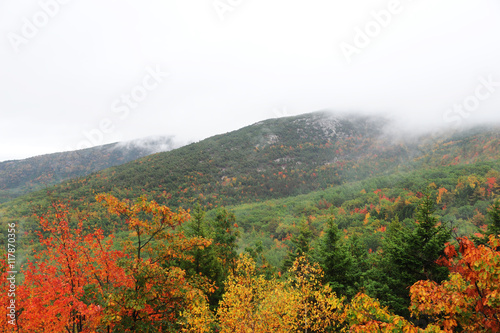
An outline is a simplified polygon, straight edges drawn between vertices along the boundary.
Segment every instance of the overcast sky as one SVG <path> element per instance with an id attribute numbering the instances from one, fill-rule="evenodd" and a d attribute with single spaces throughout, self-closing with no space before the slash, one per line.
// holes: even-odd
<path id="1" fill-rule="evenodd" d="M 382 112 L 397 116 L 408 127 L 421 129 L 437 126 L 455 126 L 500 119 L 500 0 L 366 0 L 39 0 L 0 0 L 0 161 L 155 135 L 175 135 L 178 141 L 192 141 L 237 129 L 264 119 L 328 109 L 342 111 Z"/>

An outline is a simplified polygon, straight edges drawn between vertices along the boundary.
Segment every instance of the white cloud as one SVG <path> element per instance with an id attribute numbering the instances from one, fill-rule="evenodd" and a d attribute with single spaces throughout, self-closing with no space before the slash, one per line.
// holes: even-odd
<path id="1" fill-rule="evenodd" d="M 0 67 L 0 160 L 25 157 L 62 150 L 81 141 L 85 132 L 96 128 L 110 113 L 112 103 L 122 94 L 128 92 L 143 79 L 145 67 L 159 65 L 172 75 L 157 89 L 126 119 L 115 123 L 115 130 L 105 138 L 105 143 L 154 135 L 174 135 L 185 142 L 232 130 L 276 115 L 275 109 L 286 109 L 295 114 L 323 109 L 394 113 L 413 127 L 446 126 L 443 115 L 448 109 L 474 92 L 479 77 L 492 75 L 500 78 L 500 23 L 497 19 L 500 9 L 498 0 L 399 1 L 403 9 L 348 65 L 339 46 L 342 41 L 352 41 L 357 26 L 362 27 L 374 17 L 369 13 L 387 8 L 390 1 L 370 0 L 342 1 L 319 0 L 311 2 L 300 0 L 242 0 L 222 21 L 209 1 L 125 0 L 121 1 L 71 0 L 31 39 L 16 53 L 6 36 L 10 32 L 20 33 L 24 17 L 31 17 L 41 9 L 38 1 L 0 1 L 0 57 L 3 61 Z M 466 121 L 470 122 L 499 119 L 500 90 L 483 103 Z"/>

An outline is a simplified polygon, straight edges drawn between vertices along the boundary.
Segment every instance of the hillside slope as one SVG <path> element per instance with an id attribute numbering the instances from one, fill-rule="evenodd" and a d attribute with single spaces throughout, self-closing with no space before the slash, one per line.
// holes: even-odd
<path id="1" fill-rule="evenodd" d="M 49 189 L 53 198 L 71 199 L 91 202 L 96 192 L 111 192 L 120 198 L 134 198 L 144 194 L 172 206 L 191 206 L 196 200 L 209 207 L 220 205 L 230 205 L 298 195 L 380 175 L 389 175 L 395 172 L 497 160 L 500 156 L 500 131 L 496 128 L 477 128 L 466 131 L 452 132 L 410 140 L 398 139 L 385 135 L 384 128 L 392 125 L 388 120 L 371 116 L 335 115 L 324 111 L 292 117 L 268 120 L 225 134 L 216 136 L 167 152 L 150 155 L 119 166 L 106 169 L 89 176 L 68 181 Z M 19 201 L 43 202 L 47 197 L 47 191 L 41 191 L 23 198 Z"/>
<path id="2" fill-rule="evenodd" d="M 292 117 L 268 120 L 225 134 L 212 137 L 171 151 L 154 154 L 28 194 L 0 205 L 0 234 L 5 232 L 7 222 L 18 222 L 22 244 L 34 239 L 39 225 L 32 213 L 44 214 L 52 201 L 60 200 L 69 203 L 80 212 L 89 212 L 88 228 L 99 227 L 106 233 L 117 232 L 118 226 L 110 220 L 95 199 L 96 193 L 110 193 L 121 199 L 135 199 L 142 195 L 173 208 L 191 208 L 198 202 L 207 210 L 222 206 L 231 206 L 237 213 L 239 223 L 245 233 L 241 244 L 250 244 L 254 238 L 246 234 L 258 230 L 279 239 L 288 239 L 296 230 L 298 222 L 309 216 L 332 214 L 334 208 L 347 214 L 341 227 L 358 226 L 357 232 L 366 229 L 362 219 L 367 212 L 384 222 L 397 215 L 403 219 L 412 216 L 415 208 L 415 197 L 431 183 L 435 183 L 435 189 L 446 189 L 451 196 L 442 214 L 452 214 L 446 219 L 459 221 L 461 234 L 473 232 L 471 225 L 481 225 L 482 217 L 470 222 L 475 215 L 486 213 L 487 204 L 500 186 L 500 132 L 498 128 L 487 127 L 423 136 L 416 139 L 394 138 L 384 133 L 392 124 L 385 119 L 365 116 L 342 116 L 319 112 Z M 324 221 L 322 217 L 314 227 L 319 234 Z M 269 200 L 286 200 L 268 205 Z M 386 207 L 390 201 L 393 208 Z"/>
<path id="3" fill-rule="evenodd" d="M 226 134 L 220 135 L 168 152 L 151 155 L 122 165 L 107 169 L 87 177 L 66 182 L 51 189 L 54 196 L 79 198 L 91 196 L 95 192 L 114 192 L 117 196 L 132 198 L 146 193 L 172 205 L 190 205 L 195 199 L 209 205 L 222 205 L 295 195 L 326 187 L 337 185 L 354 178 L 361 178 L 387 168 L 382 166 L 369 171 L 366 175 L 364 170 L 350 170 L 351 166 L 376 157 L 385 164 L 392 157 L 396 159 L 405 154 L 401 146 L 393 146 L 385 153 L 389 157 L 380 158 L 375 156 L 373 151 L 386 121 L 380 118 L 357 116 L 333 116 L 327 113 L 313 113 L 296 117 L 267 120 Z M 41 191 L 38 196 L 45 196 Z"/>
<path id="4" fill-rule="evenodd" d="M 125 143 L 115 143 L 81 150 L 43 155 L 21 160 L 0 162 L 0 202 L 4 202 L 33 191 L 56 184 L 68 179 L 84 176 L 114 166 L 118 165 L 161 151 L 167 151 L 178 147 L 170 137 L 160 137 Z"/>

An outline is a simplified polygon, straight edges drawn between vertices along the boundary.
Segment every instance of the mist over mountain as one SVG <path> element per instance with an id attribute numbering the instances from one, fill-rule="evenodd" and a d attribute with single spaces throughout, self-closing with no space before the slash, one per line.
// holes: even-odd
<path id="1" fill-rule="evenodd" d="M 299 195 L 373 177 L 458 164 L 464 165 L 493 160 L 499 157 L 500 130 L 496 126 L 475 127 L 465 130 L 452 130 L 421 134 L 396 130 L 394 120 L 379 116 L 321 111 L 302 115 L 265 120 L 229 133 L 219 135 L 175 149 L 171 139 L 154 138 L 106 146 L 80 151 L 49 155 L 23 161 L 2 163 L 2 184 L 5 197 L 9 198 L 72 178 L 85 176 L 93 172 L 98 173 L 85 177 L 66 181 L 49 190 L 61 197 L 85 197 L 91 201 L 95 192 L 111 192 L 130 199 L 146 193 L 171 204 L 190 207 L 196 199 L 207 205 L 230 205 Z M 43 200 L 44 195 L 40 194 L 36 196 Z"/>
<path id="2" fill-rule="evenodd" d="M 162 137 L 158 136 L 143 139 L 104 145 L 81 150 L 72 151 L 43 155 L 20 160 L 16 160 L 0 162 L 0 203 L 32 191 L 51 186 L 65 180 L 85 176 L 103 169 L 122 164 L 155 153 L 172 150 L 182 145 L 172 137 Z"/>

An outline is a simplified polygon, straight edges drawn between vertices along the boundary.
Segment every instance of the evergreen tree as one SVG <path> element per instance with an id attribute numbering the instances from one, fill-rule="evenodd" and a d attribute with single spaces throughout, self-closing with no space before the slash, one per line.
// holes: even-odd
<path id="1" fill-rule="evenodd" d="M 496 200 L 492 202 L 489 208 L 488 213 L 488 223 L 486 232 L 484 232 L 484 236 L 478 237 L 472 236 L 473 241 L 478 245 L 483 245 L 488 246 L 489 236 L 493 235 L 494 236 L 500 236 L 500 200 L 496 198 Z"/>
<path id="2" fill-rule="evenodd" d="M 205 221 L 205 212 L 198 203 L 198 205 L 196 205 L 191 213 L 191 220 L 186 224 L 185 228 L 185 232 L 186 236 L 191 237 L 211 238 L 209 234 L 210 234 Z M 209 251 L 205 249 L 196 248 L 191 251 L 194 259 L 191 269 L 196 274 L 205 273 L 203 272 L 207 267 L 207 259 L 210 260 L 207 255 Z M 205 274 L 206 276 L 210 276 L 212 274 Z M 213 245 L 208 248 L 213 249 Z"/>
<path id="3" fill-rule="evenodd" d="M 236 260 L 238 256 L 236 249 L 237 249 L 237 242 L 239 235 L 237 228 L 235 213 L 229 212 L 224 208 L 219 208 L 216 212 L 216 217 L 212 224 L 214 233 L 213 236 L 213 240 L 218 257 L 222 264 L 225 273 L 234 272 Z"/>
<path id="4" fill-rule="evenodd" d="M 213 243 L 205 248 L 193 248 L 190 252 L 194 259 L 192 262 L 183 263 L 183 267 L 190 276 L 203 276 L 215 283 L 216 289 L 214 293 L 208 296 L 212 308 L 216 307 L 218 303 L 222 298 L 225 276 L 221 262 L 217 258 L 217 253 L 215 244 Z M 193 238 L 198 237 L 208 239 L 213 239 L 213 233 L 210 229 L 205 218 L 206 213 L 198 203 L 194 208 L 191 214 L 192 218 L 186 225 L 185 232 L 186 236 Z"/>
<path id="5" fill-rule="evenodd" d="M 486 233 L 488 237 L 489 236 L 491 235 L 500 236 L 500 200 L 498 199 L 492 203 L 488 212 L 489 220 L 488 228 Z"/>
<path id="6" fill-rule="evenodd" d="M 191 213 L 192 219 L 186 224 L 185 235 L 192 237 L 199 237 L 213 240 L 212 244 L 205 248 L 195 248 L 191 250 L 191 254 L 194 258 L 193 262 L 183 263 L 183 266 L 189 274 L 195 276 L 200 274 L 215 283 L 215 289 L 214 293 L 208 296 L 211 308 L 216 308 L 224 293 L 224 285 L 227 278 L 231 272 L 234 272 L 235 264 L 238 255 L 236 251 L 239 234 L 236 228 L 236 220 L 235 215 L 223 208 L 217 209 L 214 221 L 207 221 L 205 217 L 206 213 L 202 209 L 200 205 L 196 205 Z"/>
<path id="7" fill-rule="evenodd" d="M 283 265 L 283 270 L 286 271 L 291 268 L 293 263 L 298 257 L 303 256 L 308 256 L 310 251 L 310 245 L 312 237 L 312 233 L 309 227 L 307 220 L 305 218 L 301 220 L 299 228 L 299 232 L 297 235 L 293 236 L 291 240 L 294 247 L 294 249 L 290 250 L 285 259 Z"/>
<path id="8" fill-rule="evenodd" d="M 332 289 L 339 295 L 346 295 L 350 297 L 354 296 L 356 291 L 355 288 L 357 278 L 354 273 L 353 260 L 345 244 L 342 243 L 341 234 L 337 226 L 334 222 L 334 217 L 329 217 L 327 224 L 327 228 L 324 235 L 320 240 L 318 248 L 316 252 L 316 258 L 324 272 L 325 281 L 329 283 Z"/>
<path id="9" fill-rule="evenodd" d="M 358 235 L 355 234 L 349 237 L 347 247 L 348 245 L 348 250 L 353 262 L 355 281 L 359 281 L 359 285 L 362 285 L 364 277 L 370 268 L 370 264 L 368 256 L 368 252 L 365 246 Z"/>
<path id="10" fill-rule="evenodd" d="M 256 270 L 259 274 L 263 274 L 267 279 L 272 279 L 276 272 L 276 268 L 271 265 L 263 253 L 264 247 L 262 240 L 258 240 L 251 246 L 245 248 L 245 252 L 249 254 L 254 261 L 256 265 Z"/>
<path id="11" fill-rule="evenodd" d="M 409 318 L 408 306 L 410 306 L 409 287 L 419 280 L 429 280 L 440 282 L 448 276 L 448 268 L 437 265 L 436 260 L 444 253 L 445 243 L 451 238 L 450 230 L 441 225 L 435 215 L 434 198 L 428 193 L 422 199 L 416 213 L 416 220 L 413 229 L 404 228 L 396 218 L 391 224 L 382 246 L 383 256 L 372 273 L 376 283 L 371 286 L 372 291 L 384 304 L 389 306 L 398 314 Z"/>

